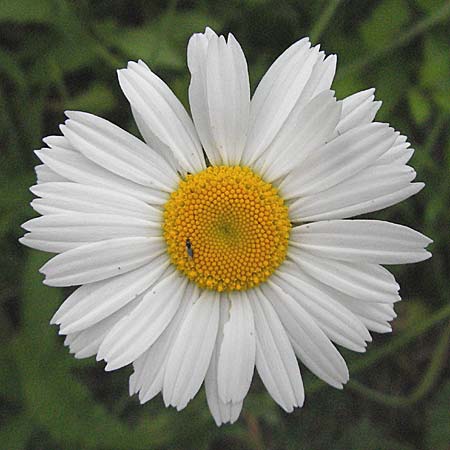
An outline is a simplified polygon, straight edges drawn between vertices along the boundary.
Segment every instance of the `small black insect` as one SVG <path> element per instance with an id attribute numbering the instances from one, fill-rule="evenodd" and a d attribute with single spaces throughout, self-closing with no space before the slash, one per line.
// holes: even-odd
<path id="1" fill-rule="evenodd" d="M 188 256 L 192 259 L 194 255 L 194 251 L 193 250 L 192 245 L 189 238 L 187 238 L 186 241 L 186 248 Z"/>

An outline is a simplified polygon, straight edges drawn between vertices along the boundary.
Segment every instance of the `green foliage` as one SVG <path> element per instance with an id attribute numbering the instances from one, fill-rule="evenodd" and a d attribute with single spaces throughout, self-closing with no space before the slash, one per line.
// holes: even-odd
<path id="1" fill-rule="evenodd" d="M 445 350 L 440 338 L 450 315 L 448 299 L 450 196 L 450 134 L 448 126 L 450 114 L 449 0 L 370 0 L 302 2 L 263 0 L 239 1 L 139 1 L 1 0 L 0 5 L 0 259 L 0 449 L 193 449 L 398 450 L 444 450 L 450 441 L 448 407 L 450 388 L 438 352 Z M 106 374 L 94 359 L 76 360 L 69 354 L 55 328 L 47 324 L 67 292 L 45 287 L 38 269 L 45 257 L 37 252 L 28 252 L 16 242 L 22 231 L 19 225 L 31 216 L 29 186 L 35 183 L 33 149 L 41 148 L 41 137 L 57 133 L 65 109 L 80 109 L 100 115 L 134 132 L 129 108 L 118 86 L 115 71 L 131 60 L 144 59 L 187 105 L 186 43 L 190 35 L 208 25 L 223 33 L 234 32 L 248 57 L 252 89 L 278 54 L 301 36 L 312 35 L 327 53 L 337 53 L 339 62 L 334 88 L 339 98 L 369 87 L 377 87 L 376 97 L 384 102 L 378 117 L 406 134 L 415 150 L 412 164 L 428 188 L 403 204 L 374 215 L 380 218 L 410 225 L 434 238 L 432 259 L 420 265 L 395 269 L 405 301 L 399 305 L 393 336 L 375 335 L 367 355 L 345 353 L 353 380 L 343 392 L 327 387 L 303 369 L 306 397 L 305 407 L 288 415 L 278 408 L 256 378 L 238 424 L 217 428 L 209 414 L 203 391 L 181 412 L 165 409 L 160 397 L 143 406 L 128 396 L 128 369 Z"/>

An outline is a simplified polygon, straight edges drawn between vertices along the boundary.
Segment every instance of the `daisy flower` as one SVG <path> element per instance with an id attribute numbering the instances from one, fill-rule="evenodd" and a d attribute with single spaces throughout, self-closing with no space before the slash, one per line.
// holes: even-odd
<path id="1" fill-rule="evenodd" d="M 382 265 L 411 263 L 425 260 L 431 255 L 424 248 L 432 241 L 418 232 L 401 225 L 382 221 L 350 218 L 388 207 L 418 193 L 424 183 L 412 183 L 416 174 L 407 164 L 413 153 L 404 135 L 373 119 L 380 106 L 372 88 L 338 101 L 330 88 L 336 69 L 336 55 L 326 56 L 306 38 L 294 43 L 269 68 L 251 98 L 246 60 L 240 46 L 231 33 L 226 39 L 208 28 L 205 33 L 192 35 L 186 53 L 190 72 L 189 100 L 192 119 L 166 84 L 142 61 L 129 63 L 127 68 L 118 71 L 119 83 L 129 103 L 144 142 L 106 120 L 87 113 L 66 111 L 68 119 L 60 128 L 63 135 L 44 138 L 47 147 L 35 152 L 43 164 L 36 167 L 38 183 L 30 189 L 38 197 L 30 204 L 41 216 L 24 223 L 23 245 L 57 254 L 41 268 L 48 286 L 79 286 L 51 318 L 77 359 L 96 355 L 111 371 L 133 363 L 129 389 L 143 404 L 161 392 L 165 403 L 182 410 L 196 394 L 204 381 L 208 405 L 217 425 L 237 420 L 256 369 L 270 395 L 286 412 L 303 405 L 304 393 L 299 361 L 325 382 L 339 389 L 349 380 L 347 365 L 334 344 L 363 353 L 373 331 L 380 333 L 392 331 L 389 322 L 396 316 L 392 305 L 400 300 L 397 281 Z"/>

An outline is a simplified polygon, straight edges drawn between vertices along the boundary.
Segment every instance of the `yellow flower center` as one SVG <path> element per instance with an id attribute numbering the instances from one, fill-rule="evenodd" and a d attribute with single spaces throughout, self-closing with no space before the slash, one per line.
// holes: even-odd
<path id="1" fill-rule="evenodd" d="M 287 207 L 275 188 L 246 167 L 211 166 L 196 175 L 187 175 L 186 179 L 180 182 L 177 190 L 173 192 L 165 205 L 163 231 L 172 263 L 190 279 L 197 283 L 200 287 L 220 291 L 246 290 L 266 280 L 283 261 L 287 252 L 290 224 Z"/>

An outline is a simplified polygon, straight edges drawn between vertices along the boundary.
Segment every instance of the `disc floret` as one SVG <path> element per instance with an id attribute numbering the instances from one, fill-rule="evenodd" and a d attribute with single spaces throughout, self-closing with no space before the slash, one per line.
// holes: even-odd
<path id="1" fill-rule="evenodd" d="M 177 190 L 173 192 L 165 206 L 163 231 L 172 263 L 190 279 L 203 288 L 221 291 L 245 290 L 253 287 L 266 280 L 282 262 L 286 257 L 290 227 L 287 207 L 275 188 L 247 167 L 233 166 L 213 166 L 193 175 L 189 174 L 180 182 Z"/>

